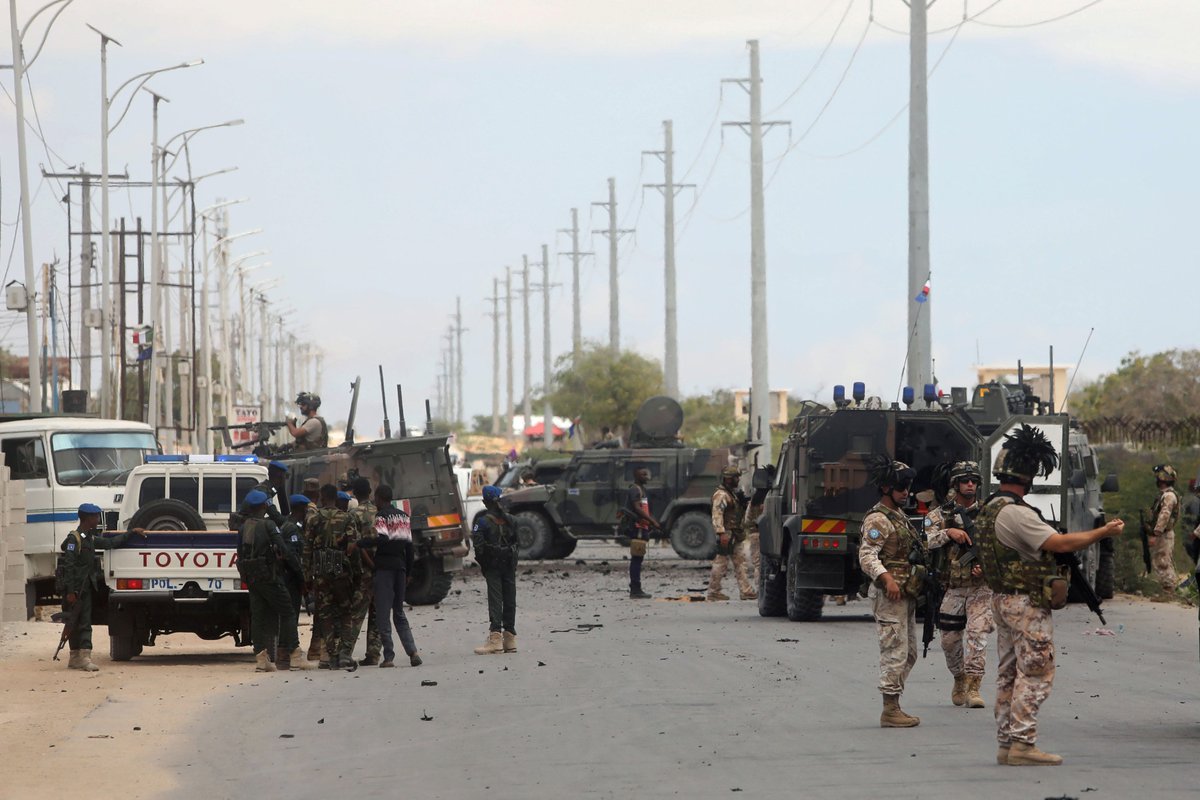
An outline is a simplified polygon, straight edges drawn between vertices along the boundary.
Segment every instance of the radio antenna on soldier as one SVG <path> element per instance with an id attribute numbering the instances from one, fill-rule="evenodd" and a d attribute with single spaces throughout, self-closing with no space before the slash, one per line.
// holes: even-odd
<path id="1" fill-rule="evenodd" d="M 1063 397 L 1063 400 L 1059 410 L 1060 412 L 1064 410 L 1074 381 L 1086 352 L 1087 348 L 1094 333 L 1094 325 L 1089 331 L 1082 350 Z"/>

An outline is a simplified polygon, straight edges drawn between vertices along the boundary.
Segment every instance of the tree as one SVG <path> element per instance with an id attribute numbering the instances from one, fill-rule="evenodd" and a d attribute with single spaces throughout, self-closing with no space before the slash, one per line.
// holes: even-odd
<path id="1" fill-rule="evenodd" d="M 744 440 L 746 433 L 746 422 L 734 419 L 734 398 L 732 390 L 719 389 L 709 394 L 685 398 L 681 403 L 684 413 L 684 420 L 681 432 L 682 438 L 688 446 L 706 448 L 726 446 Z"/>
<path id="2" fill-rule="evenodd" d="M 642 402 L 664 391 L 661 364 L 631 351 L 615 351 L 599 343 L 587 342 L 577 362 L 569 352 L 557 359 L 554 379 L 556 387 L 550 398 L 556 414 L 581 419 L 591 435 L 603 426 L 628 430 Z"/>
<path id="3" fill-rule="evenodd" d="M 1200 350 L 1174 350 L 1144 356 L 1135 350 L 1123 358 L 1118 369 L 1073 392 L 1070 398 L 1071 412 L 1084 421 L 1101 417 L 1123 417 L 1152 420 L 1169 420 L 1195 414 L 1200 405 Z"/>

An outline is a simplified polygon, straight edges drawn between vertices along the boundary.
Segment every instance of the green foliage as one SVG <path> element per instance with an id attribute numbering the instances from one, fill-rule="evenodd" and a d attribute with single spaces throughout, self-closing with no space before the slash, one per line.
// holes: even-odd
<path id="1" fill-rule="evenodd" d="M 1194 414 L 1200 406 L 1200 350 L 1176 350 L 1146 355 L 1134 351 L 1123 358 L 1119 368 L 1072 393 L 1070 401 L 1073 414 L 1084 421 L 1102 417 L 1127 417 L 1135 419 L 1169 420 Z"/>
<path id="2" fill-rule="evenodd" d="M 630 351 L 615 352 L 606 346 L 589 341 L 585 346 L 577 363 L 570 353 L 558 357 L 554 379 L 556 389 L 550 397 L 556 415 L 581 418 L 589 435 L 595 436 L 603 425 L 615 429 L 628 430 L 641 404 L 648 398 L 663 393 L 662 369 L 658 362 Z"/>
<path id="3" fill-rule="evenodd" d="M 734 401 L 733 392 L 728 390 L 716 390 L 709 394 L 686 398 L 681 403 L 684 413 L 684 421 L 681 433 L 684 442 L 690 447 L 707 448 L 725 446 L 741 441 L 745 436 L 745 421 L 740 422 L 734 419 Z"/>
<path id="4" fill-rule="evenodd" d="M 490 414 L 487 415 L 479 414 L 472 416 L 471 433 L 490 435 L 492 431 L 491 427 L 492 423 L 492 418 Z"/>

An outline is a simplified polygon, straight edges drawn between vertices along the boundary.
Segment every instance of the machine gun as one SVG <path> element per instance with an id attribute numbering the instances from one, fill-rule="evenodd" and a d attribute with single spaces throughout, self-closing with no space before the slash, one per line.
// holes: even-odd
<path id="1" fill-rule="evenodd" d="M 233 450 L 248 448 L 253 448 L 253 454 L 267 458 L 286 453 L 292 449 L 292 445 L 278 445 L 270 443 L 270 438 L 277 431 L 286 427 L 287 423 L 283 421 L 265 421 L 251 422 L 229 425 L 226 417 L 218 417 L 220 424 L 211 426 L 210 430 L 221 432 L 226 449 Z M 255 433 L 255 437 L 252 441 L 234 444 L 230 435 L 231 430 L 243 430 Z"/>

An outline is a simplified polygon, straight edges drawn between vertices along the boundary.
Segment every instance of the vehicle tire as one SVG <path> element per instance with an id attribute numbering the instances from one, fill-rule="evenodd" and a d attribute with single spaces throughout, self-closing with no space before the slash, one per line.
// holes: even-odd
<path id="1" fill-rule="evenodd" d="M 129 528 L 143 528 L 150 531 L 204 531 L 208 528 L 197 510 L 183 501 L 167 498 L 163 498 L 149 502 L 137 510 L 129 521 Z"/>
<path id="2" fill-rule="evenodd" d="M 135 631 L 116 635 L 110 633 L 110 658 L 114 661 L 128 661 L 140 654 L 142 648 L 137 639 Z"/>
<path id="3" fill-rule="evenodd" d="M 453 574 L 443 571 L 440 564 L 435 564 L 431 558 L 425 558 L 415 562 L 413 566 L 411 580 L 406 589 L 405 598 L 407 602 L 413 605 L 431 605 L 439 603 L 448 595 L 453 579 Z"/>
<path id="4" fill-rule="evenodd" d="M 1100 552 L 1094 588 L 1098 597 L 1103 600 L 1113 599 L 1115 589 L 1115 569 L 1114 540 L 1109 538 L 1100 541 Z"/>
<path id="5" fill-rule="evenodd" d="M 717 541 L 713 528 L 711 518 L 708 514 L 698 511 L 690 511 L 680 515 L 674 522 L 670 530 L 670 539 L 672 547 L 681 558 L 693 560 L 710 560 L 716 555 Z"/>
<path id="6" fill-rule="evenodd" d="M 824 601 L 824 594 L 818 591 L 807 589 L 800 589 L 795 586 L 795 577 L 798 571 L 798 549 L 793 549 L 789 554 L 789 562 L 786 577 L 785 597 L 787 618 L 792 621 L 818 621 L 822 617 Z"/>
<path id="7" fill-rule="evenodd" d="M 778 566 L 773 559 L 763 556 L 760 563 L 760 577 L 758 591 L 758 610 L 761 617 L 777 617 L 786 615 L 787 595 L 786 575 L 779 572 Z"/>
<path id="8" fill-rule="evenodd" d="M 534 511 L 522 511 L 513 515 L 516 525 L 516 530 L 518 542 L 518 559 L 523 561 L 544 559 L 550 556 L 554 538 L 553 531 L 549 520 L 541 513 Z"/>
<path id="9" fill-rule="evenodd" d="M 563 559 L 569 557 L 575 550 L 579 540 L 566 537 L 560 536 L 553 539 L 547 559 Z"/>

